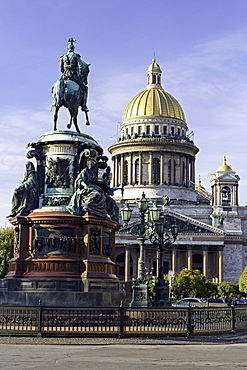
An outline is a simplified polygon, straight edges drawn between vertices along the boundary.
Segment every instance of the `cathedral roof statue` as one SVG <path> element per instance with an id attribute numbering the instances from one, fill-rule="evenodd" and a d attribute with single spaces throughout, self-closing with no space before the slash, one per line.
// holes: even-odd
<path id="1" fill-rule="evenodd" d="M 185 122 L 186 120 L 185 115 L 181 106 L 177 100 L 170 94 L 163 89 L 161 83 L 161 76 L 162 72 L 159 65 L 156 61 L 156 59 L 153 59 L 147 70 L 147 87 L 133 98 L 129 103 L 125 109 L 122 119 L 123 122 L 129 120 L 136 118 L 147 117 L 160 117 L 158 116 L 173 118 L 181 120 Z"/>

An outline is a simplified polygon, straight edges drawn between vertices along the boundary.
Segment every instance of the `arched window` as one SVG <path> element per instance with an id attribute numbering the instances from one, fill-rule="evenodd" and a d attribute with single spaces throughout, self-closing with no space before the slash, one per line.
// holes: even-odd
<path id="1" fill-rule="evenodd" d="M 136 159 L 135 164 L 135 183 L 137 184 L 139 181 L 139 175 L 140 177 L 139 170 L 139 159 Z"/>
<path id="2" fill-rule="evenodd" d="M 128 162 L 126 159 L 124 162 L 124 183 L 128 183 Z"/>
<path id="3" fill-rule="evenodd" d="M 229 187 L 228 186 L 224 186 L 221 191 L 221 195 L 222 205 L 225 205 L 226 206 L 231 204 L 231 191 Z"/>
<path id="4" fill-rule="evenodd" d="M 157 158 L 153 158 L 153 183 L 156 184 L 160 184 L 160 160 Z"/>

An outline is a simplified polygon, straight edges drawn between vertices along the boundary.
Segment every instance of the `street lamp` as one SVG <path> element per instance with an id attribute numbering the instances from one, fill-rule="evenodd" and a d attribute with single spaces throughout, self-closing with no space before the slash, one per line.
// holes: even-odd
<path id="1" fill-rule="evenodd" d="M 132 212 L 132 209 L 130 209 L 127 203 L 125 203 L 121 210 L 121 214 L 123 222 L 124 222 L 125 226 L 127 226 L 127 225 L 130 220 Z"/>
<path id="2" fill-rule="evenodd" d="M 168 290 L 168 284 L 166 280 L 165 282 L 164 275 L 163 258 L 163 254 L 165 250 L 170 250 L 176 240 L 178 233 L 178 229 L 179 231 L 178 225 L 174 224 L 171 226 L 169 230 L 166 230 L 164 217 L 162 214 L 159 219 L 155 224 L 154 232 L 152 236 L 151 234 L 150 240 L 156 248 L 159 255 L 159 263 L 158 280 L 155 284 L 155 299 L 153 302 L 153 306 L 169 306 L 170 304 Z M 173 240 L 170 239 L 172 235 Z M 171 236 L 169 234 L 170 231 Z"/>
<path id="3" fill-rule="evenodd" d="M 137 201 L 140 214 L 140 224 L 138 228 L 132 227 L 129 232 L 138 236 L 137 240 L 139 241 L 140 247 L 140 253 L 138 273 L 138 278 L 133 280 L 133 293 L 132 300 L 130 304 L 131 307 L 145 307 L 150 306 L 149 296 L 148 295 L 148 281 L 145 277 L 145 267 L 144 256 L 145 254 L 144 245 L 146 238 L 145 216 L 149 215 L 147 214 L 148 209 L 149 201 L 145 196 L 144 191 L 141 198 Z M 131 210 L 126 203 L 121 210 L 121 214 L 123 222 L 127 225 L 130 219 L 131 215 Z"/>
<path id="4" fill-rule="evenodd" d="M 131 227 L 130 229 L 130 233 L 138 236 L 137 239 L 140 245 L 140 253 L 138 273 L 138 278 L 133 280 L 133 296 L 130 305 L 132 307 L 146 307 L 151 305 L 148 294 L 148 280 L 145 276 L 145 264 L 144 259 L 145 253 L 144 244 L 147 237 L 148 236 L 153 245 L 156 247 L 159 254 L 159 274 L 158 281 L 155 285 L 156 299 L 155 297 L 154 305 L 160 306 L 169 305 L 168 296 L 168 284 L 164 281 L 163 256 L 164 250 L 170 248 L 175 241 L 178 234 L 178 226 L 174 224 L 170 229 L 173 241 L 171 239 L 167 231 L 165 233 L 165 217 L 161 213 L 161 209 L 157 207 L 157 202 L 153 202 L 153 206 L 149 207 L 149 201 L 146 197 L 143 191 L 142 197 L 137 202 L 140 213 L 140 225 Z M 132 211 L 126 203 L 125 203 L 121 210 L 122 219 L 126 227 L 130 220 Z"/>

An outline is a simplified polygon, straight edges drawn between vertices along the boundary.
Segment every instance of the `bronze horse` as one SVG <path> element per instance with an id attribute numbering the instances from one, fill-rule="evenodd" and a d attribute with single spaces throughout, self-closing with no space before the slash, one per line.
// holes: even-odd
<path id="1" fill-rule="evenodd" d="M 77 132 L 80 133 L 79 127 L 77 121 L 78 112 L 79 106 L 83 106 L 82 110 L 85 112 L 86 118 L 86 125 L 90 125 L 88 115 L 88 111 L 86 107 L 87 91 L 87 85 L 83 91 L 79 84 L 74 81 L 69 79 L 66 79 L 62 76 L 57 79 L 56 83 L 52 86 L 52 99 L 53 101 L 52 106 L 54 110 L 54 131 L 57 130 L 57 125 L 58 113 L 59 109 L 63 106 L 69 110 L 70 116 L 70 120 L 66 127 L 70 129 L 73 123 L 75 127 Z M 89 71 L 89 65 L 86 65 L 88 69 Z M 88 71 L 84 72 L 88 74 Z"/>

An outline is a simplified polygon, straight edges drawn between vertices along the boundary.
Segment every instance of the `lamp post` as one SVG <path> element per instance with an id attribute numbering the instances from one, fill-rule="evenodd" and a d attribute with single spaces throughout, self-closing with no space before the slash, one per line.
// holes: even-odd
<path id="1" fill-rule="evenodd" d="M 155 223 L 154 234 L 150 238 L 152 243 L 156 248 L 159 255 L 159 263 L 158 280 L 155 284 L 155 299 L 153 302 L 153 306 L 169 306 L 170 304 L 169 298 L 168 285 L 167 281 L 165 281 L 164 277 L 163 254 L 165 250 L 171 250 L 171 248 L 175 242 L 178 234 L 178 226 L 175 224 L 172 225 L 169 230 L 165 230 L 165 222 L 164 217 L 162 214 L 159 218 L 158 222 Z M 170 231 L 171 236 L 169 234 Z M 172 241 L 171 239 L 172 235 Z"/>
<path id="2" fill-rule="evenodd" d="M 138 278 L 133 280 L 133 293 L 132 300 L 130 304 L 131 307 L 145 307 L 150 306 L 150 303 L 148 293 L 148 281 L 145 277 L 145 258 L 144 260 L 145 252 L 144 245 L 146 238 L 145 215 L 148 209 L 149 200 L 146 198 L 143 192 L 142 198 L 137 201 L 140 214 L 140 224 L 138 228 L 133 227 L 130 232 L 138 236 L 137 240 L 139 241 L 140 247 L 140 254 L 138 270 Z M 132 211 L 126 203 L 121 211 L 122 219 L 126 226 L 130 220 Z"/>
<path id="3" fill-rule="evenodd" d="M 178 233 L 178 226 L 174 224 L 167 230 L 165 227 L 165 217 L 161 213 L 161 209 L 157 207 L 157 202 L 152 203 L 154 204 L 149 209 L 149 200 L 145 198 L 145 193 L 143 193 L 142 198 L 137 201 L 140 214 L 140 224 L 137 226 L 130 227 L 130 233 L 138 236 L 137 239 L 140 246 L 140 254 L 138 270 L 138 278 L 133 280 L 133 296 L 130 305 L 132 307 L 146 307 L 151 305 L 148 294 L 148 279 L 145 278 L 145 241 L 148 236 L 152 244 L 156 249 L 159 255 L 158 280 L 155 284 L 155 301 L 153 301 L 153 306 L 166 306 L 170 305 L 168 294 L 168 284 L 164 279 L 163 254 L 165 250 L 170 250 L 176 240 Z M 122 219 L 126 227 L 131 218 L 132 209 L 125 203 L 121 210 Z"/>

